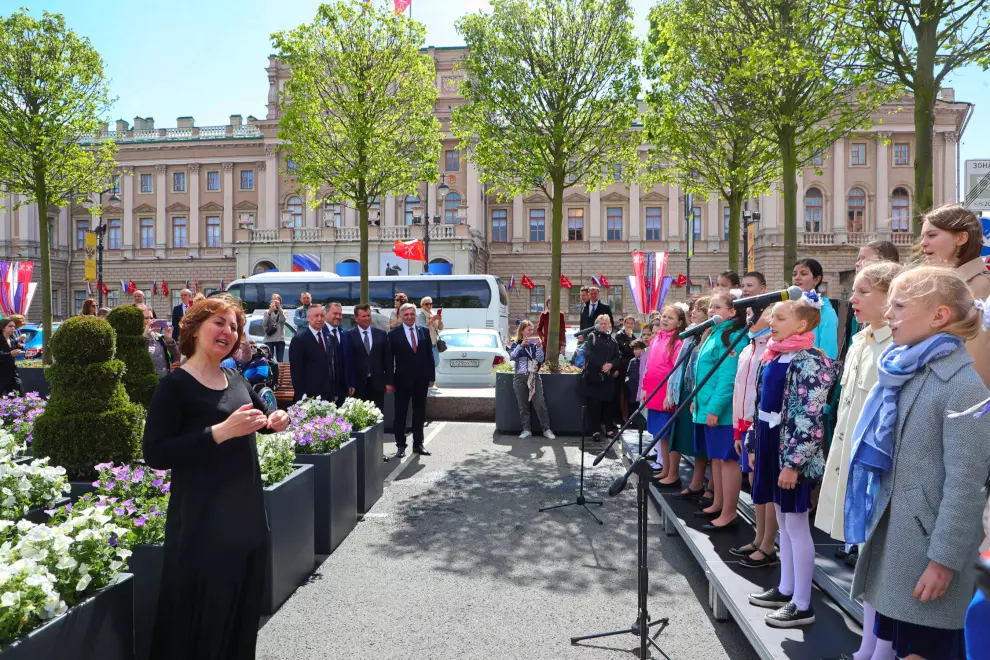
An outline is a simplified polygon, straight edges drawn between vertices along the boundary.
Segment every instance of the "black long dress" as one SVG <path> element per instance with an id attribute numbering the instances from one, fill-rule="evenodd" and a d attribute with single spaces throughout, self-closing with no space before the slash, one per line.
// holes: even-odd
<path id="1" fill-rule="evenodd" d="M 0 397 L 12 393 L 22 395 L 23 390 L 19 375 L 16 366 L 16 362 L 10 351 L 18 347 L 15 341 L 8 343 L 7 338 L 0 334 Z"/>
<path id="2" fill-rule="evenodd" d="M 598 432 L 603 428 L 609 431 L 612 427 L 613 401 L 616 393 L 614 372 L 617 370 L 620 357 L 617 343 L 610 333 L 596 331 L 588 336 L 584 342 L 585 374 L 582 374 L 584 395 L 588 413 L 588 425 L 593 432 Z M 607 374 L 603 374 L 600 381 L 598 375 L 591 379 L 585 375 L 598 374 L 606 363 L 610 363 L 614 366 Z"/>
<path id="3" fill-rule="evenodd" d="M 264 404 L 235 370 L 223 369 L 229 385 L 223 391 L 207 388 L 182 368 L 169 373 L 158 385 L 148 413 L 143 444 L 146 463 L 155 469 L 171 469 L 171 492 L 164 545 L 165 555 L 158 611 L 151 646 L 152 660 L 250 660 L 254 658 L 264 585 L 268 530 L 255 434 L 232 438 L 217 446 L 209 429 L 249 402 L 264 412 Z"/>

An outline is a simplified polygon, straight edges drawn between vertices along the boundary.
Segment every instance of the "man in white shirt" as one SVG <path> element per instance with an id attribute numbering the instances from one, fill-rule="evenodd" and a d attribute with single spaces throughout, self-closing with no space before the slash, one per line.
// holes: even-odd
<path id="1" fill-rule="evenodd" d="M 384 399 L 386 392 L 393 392 L 394 363 L 387 334 L 382 330 L 371 326 L 371 307 L 366 303 L 354 307 L 354 318 L 356 326 L 344 334 L 345 368 L 348 394 L 362 400 L 373 402 L 380 410 L 384 410 Z"/>
<path id="2" fill-rule="evenodd" d="M 397 448 L 396 457 L 405 456 L 406 440 L 406 415 L 411 402 L 412 408 L 413 452 L 425 456 L 432 454 L 424 448 L 423 428 L 425 424 L 427 394 L 435 379 L 435 366 L 432 353 L 432 346 L 427 328 L 416 324 L 416 306 L 406 302 L 399 309 L 400 324 L 389 332 L 388 338 L 394 364 L 394 387 L 395 405 L 393 424 Z"/>
<path id="3" fill-rule="evenodd" d="M 297 334 L 292 342 L 290 353 L 290 372 L 293 388 L 294 400 L 298 402 L 304 395 L 310 398 L 320 397 L 328 402 L 336 400 L 337 386 L 336 365 L 333 340 L 325 326 L 326 317 L 324 307 L 314 303 L 307 312 L 307 327 Z"/>

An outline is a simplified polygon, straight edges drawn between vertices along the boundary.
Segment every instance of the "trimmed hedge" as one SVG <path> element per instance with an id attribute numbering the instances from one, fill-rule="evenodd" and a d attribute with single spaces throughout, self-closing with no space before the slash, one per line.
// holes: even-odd
<path id="1" fill-rule="evenodd" d="M 117 356 L 126 366 L 126 371 L 123 377 L 123 384 L 131 401 L 142 404 L 146 408 L 150 406 L 151 400 L 159 381 L 144 336 L 144 317 L 142 311 L 132 306 L 118 306 L 108 314 L 107 321 L 116 332 Z"/>
<path id="2" fill-rule="evenodd" d="M 96 473 L 93 466 L 102 462 L 127 463 L 139 458 L 143 431 L 144 409 L 129 400 L 120 378 L 126 371 L 123 362 L 113 359 L 116 351 L 116 333 L 106 321 L 90 316 L 76 316 L 67 320 L 53 337 L 49 346 L 55 363 L 45 371 L 51 387 L 50 398 L 45 410 L 34 423 L 32 453 L 38 457 L 50 457 L 52 464 L 63 466 L 72 480 L 92 480 Z"/>

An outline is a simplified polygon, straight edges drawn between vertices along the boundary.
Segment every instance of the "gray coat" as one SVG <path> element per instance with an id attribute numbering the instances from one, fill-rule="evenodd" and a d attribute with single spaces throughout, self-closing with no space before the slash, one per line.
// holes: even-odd
<path id="1" fill-rule="evenodd" d="M 276 313 L 266 309 L 262 324 L 265 332 L 264 342 L 268 343 L 285 342 L 284 331 L 284 326 L 286 319 L 283 309 L 280 306 Z M 273 334 L 266 334 L 274 327 L 275 331 Z"/>
<path id="2" fill-rule="evenodd" d="M 852 591 L 884 615 L 900 621 L 945 629 L 963 629 L 967 607 L 973 597 L 976 561 L 982 526 L 981 514 L 988 497 L 984 486 L 990 472 L 990 420 L 966 416 L 948 419 L 947 412 L 963 410 L 987 398 L 988 392 L 974 368 L 964 345 L 946 356 L 930 363 L 903 386 L 899 398 L 892 472 L 883 477 L 876 512 L 868 526 L 867 541 L 860 550 Z M 911 595 L 931 559 L 955 571 L 950 586 L 942 597 L 924 604 Z"/>

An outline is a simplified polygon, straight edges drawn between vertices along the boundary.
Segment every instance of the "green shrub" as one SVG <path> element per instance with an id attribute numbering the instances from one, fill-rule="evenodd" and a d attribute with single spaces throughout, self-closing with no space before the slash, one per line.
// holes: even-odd
<path id="1" fill-rule="evenodd" d="M 144 336 L 144 317 L 142 311 L 132 306 L 118 306 L 108 314 L 107 321 L 116 332 L 117 357 L 126 365 L 126 371 L 123 377 L 123 384 L 131 401 L 142 404 L 146 408 L 150 405 L 152 397 L 159 381 Z"/>
<path id="2" fill-rule="evenodd" d="M 91 481 L 96 473 L 94 465 L 105 462 L 128 463 L 140 456 L 140 445 L 143 432 L 144 409 L 129 400 L 121 380 L 126 368 L 122 361 L 113 359 L 116 351 L 116 333 L 106 321 L 93 317 L 76 316 L 66 321 L 50 342 L 50 348 L 55 362 L 46 372 L 51 391 L 47 406 L 34 425 L 32 451 L 38 457 L 51 456 L 51 463 L 65 468 L 70 479 Z"/>

